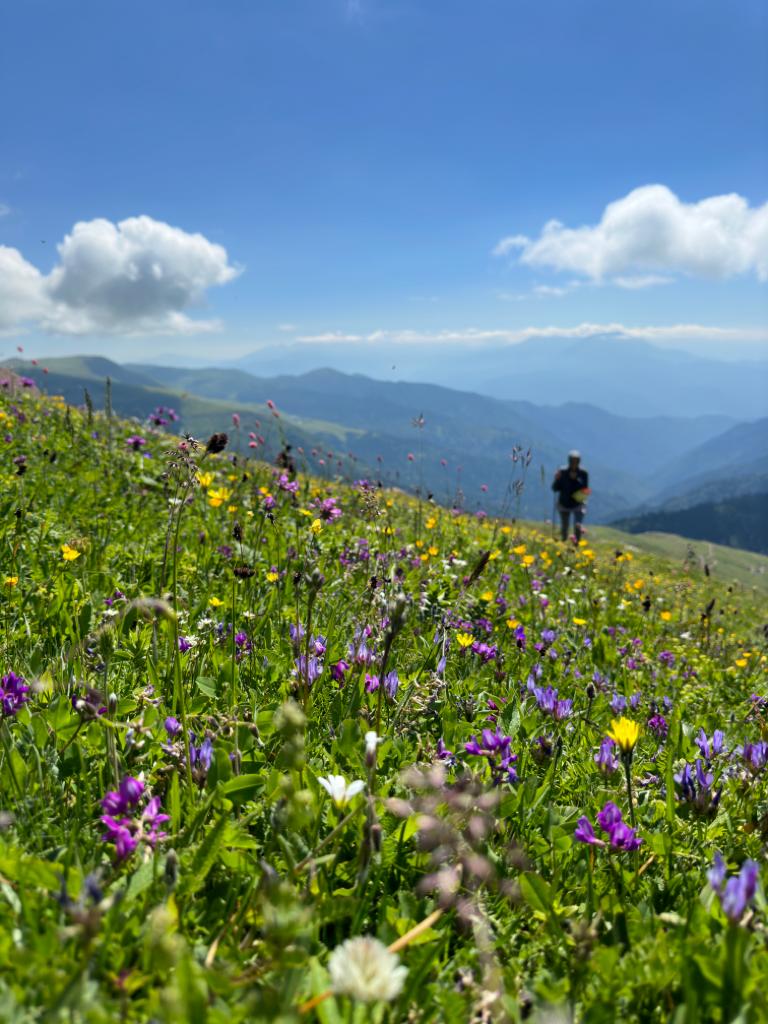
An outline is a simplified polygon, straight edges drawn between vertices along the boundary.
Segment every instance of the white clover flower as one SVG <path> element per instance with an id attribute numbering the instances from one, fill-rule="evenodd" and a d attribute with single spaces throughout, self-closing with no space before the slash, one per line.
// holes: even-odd
<path id="1" fill-rule="evenodd" d="M 388 950 L 386 946 L 374 937 L 366 936 L 346 940 L 332 952 L 329 962 L 332 989 L 336 995 L 346 995 L 361 1002 L 392 1001 L 401 993 L 408 970 L 400 964 L 399 957 Z"/>
<path id="2" fill-rule="evenodd" d="M 346 806 L 351 800 L 356 795 L 364 789 L 366 783 L 362 780 L 357 780 L 347 783 L 344 777 L 340 775 L 330 775 L 327 777 L 322 777 L 318 778 L 318 782 L 323 786 L 337 807 L 342 808 Z"/>

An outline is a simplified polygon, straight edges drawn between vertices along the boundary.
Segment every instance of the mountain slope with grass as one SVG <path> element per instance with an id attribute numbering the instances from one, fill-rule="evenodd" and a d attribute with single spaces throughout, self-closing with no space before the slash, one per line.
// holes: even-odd
<path id="1" fill-rule="evenodd" d="M 96 389 L 98 374 L 110 370 L 117 410 L 142 416 L 161 391 L 165 402 L 182 408 L 185 429 L 201 433 L 210 428 L 213 413 L 226 407 L 241 414 L 244 424 L 262 434 L 266 398 L 275 402 L 285 418 L 282 432 L 295 448 L 302 448 L 314 469 L 327 474 L 330 467 L 351 478 L 364 475 L 426 495 L 443 504 L 543 519 L 552 515 L 551 475 L 572 446 L 582 447 L 593 482 L 592 520 L 605 522 L 654 504 L 658 471 L 671 458 L 701 445 L 733 425 L 724 416 L 626 418 L 583 404 L 538 407 L 528 402 L 499 401 L 486 396 L 429 385 L 404 382 L 392 383 L 330 370 L 318 370 L 298 376 L 258 378 L 228 370 L 161 367 L 146 364 L 124 367 L 85 357 L 49 362 L 47 377 L 27 363 L 23 371 L 74 400 L 80 388 Z M 525 473 L 510 456 L 515 447 L 532 454 Z M 689 460 L 689 473 L 699 468 L 695 460 Z"/>
<path id="2" fill-rule="evenodd" d="M 291 475 L 229 449 L 226 416 L 200 445 L 146 425 L 138 442 L 135 422 L 42 395 L 8 377 L 0 395 L 3 484 L 0 506 L 3 670 L 0 699 L 0 1017 L 7 1021 L 148 1024 L 388 1020 L 465 1024 L 493 999 L 510 1020 L 559 1016 L 642 1023 L 663 1014 L 717 1020 L 726 995 L 728 1012 L 759 1020 L 768 970 L 763 932 L 768 751 L 763 740 L 767 654 L 763 595 L 711 555 L 704 564 L 675 538 L 639 539 L 598 526 L 580 545 L 562 544 L 534 525 L 452 512 L 394 490 Z M 741 552 L 741 564 L 765 567 L 768 559 Z"/>

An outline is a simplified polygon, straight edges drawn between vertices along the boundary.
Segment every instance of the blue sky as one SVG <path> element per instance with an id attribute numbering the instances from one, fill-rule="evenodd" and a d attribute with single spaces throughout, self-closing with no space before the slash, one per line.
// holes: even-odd
<path id="1" fill-rule="evenodd" d="M 169 0 L 153 2 L 29 0 L 2 8 L 0 20 L 0 354 L 22 343 L 28 353 L 96 351 L 122 359 L 158 354 L 233 357 L 265 345 L 343 343 L 473 345 L 610 326 L 669 344 L 764 347 L 768 332 L 768 73 L 765 50 L 768 16 L 763 2 L 574 2 L 570 0 Z"/>

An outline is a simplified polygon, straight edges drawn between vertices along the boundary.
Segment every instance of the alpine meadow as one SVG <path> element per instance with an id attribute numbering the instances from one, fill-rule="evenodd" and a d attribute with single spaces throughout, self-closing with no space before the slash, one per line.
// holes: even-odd
<path id="1" fill-rule="evenodd" d="M 3 637 L 0 875 L 0 1019 L 17 1022 L 441 1021 L 550 1019 L 609 1020 L 762 1020 L 768 967 L 764 897 L 758 866 L 768 835 L 765 593 L 704 571 L 700 564 L 644 555 L 626 538 L 564 545 L 533 525 L 453 512 L 364 480 L 334 485 L 229 452 L 226 433 L 198 441 L 164 433 L 175 414 L 159 408 L 144 425 L 40 394 L 28 379 L 6 376 L 1 413 L 6 461 L 2 501 Z"/>

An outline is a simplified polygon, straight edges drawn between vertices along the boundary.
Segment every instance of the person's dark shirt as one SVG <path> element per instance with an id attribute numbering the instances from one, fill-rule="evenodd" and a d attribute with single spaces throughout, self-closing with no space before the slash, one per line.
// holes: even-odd
<path id="1" fill-rule="evenodd" d="M 577 507 L 580 503 L 573 496 L 576 492 L 588 487 L 588 472 L 581 468 L 577 469 L 575 477 L 572 477 L 569 468 L 561 468 L 559 477 L 553 481 L 552 490 L 559 494 L 559 502 L 562 507 L 571 509 Z"/>

